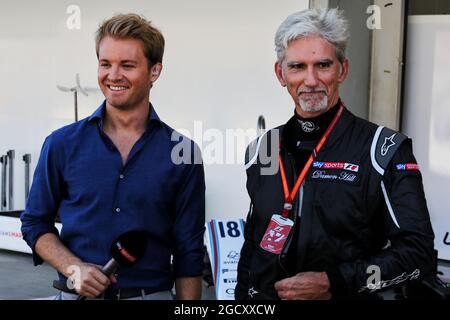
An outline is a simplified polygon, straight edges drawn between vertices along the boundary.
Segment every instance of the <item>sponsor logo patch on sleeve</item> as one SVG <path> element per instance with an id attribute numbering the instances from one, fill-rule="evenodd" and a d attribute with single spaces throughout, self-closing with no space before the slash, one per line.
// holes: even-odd
<path id="1" fill-rule="evenodd" d="M 399 171 L 420 171 L 419 166 L 418 164 L 412 163 L 399 163 L 394 165 L 396 170 Z"/>

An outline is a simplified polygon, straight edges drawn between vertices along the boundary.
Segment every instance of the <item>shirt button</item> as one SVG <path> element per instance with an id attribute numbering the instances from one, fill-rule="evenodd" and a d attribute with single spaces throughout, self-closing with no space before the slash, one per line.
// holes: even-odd
<path id="1" fill-rule="evenodd" d="M 124 179 L 124 175 L 122 174 L 120 174 L 119 177 L 120 179 Z"/>
<path id="2" fill-rule="evenodd" d="M 122 210 L 118 207 L 116 209 L 115 207 L 115 212 L 118 213 Z"/>

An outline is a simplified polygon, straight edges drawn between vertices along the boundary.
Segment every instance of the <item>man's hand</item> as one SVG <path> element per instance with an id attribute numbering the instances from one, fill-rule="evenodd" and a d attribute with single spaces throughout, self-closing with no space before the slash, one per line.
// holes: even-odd
<path id="1" fill-rule="evenodd" d="M 91 298 L 97 297 L 102 294 L 111 283 L 116 283 L 117 281 L 116 277 L 112 274 L 109 278 L 101 271 L 101 267 L 96 265 L 86 263 L 82 263 L 75 266 L 79 268 L 79 272 L 75 272 L 70 278 L 72 281 L 75 291 L 79 294 L 86 297 Z"/>
<path id="2" fill-rule="evenodd" d="M 112 283 L 118 282 L 115 276 L 110 276 L 109 278 L 102 273 L 100 266 L 86 263 L 82 261 L 66 248 L 54 233 L 47 233 L 38 238 L 35 246 L 35 250 L 38 255 L 61 273 L 72 280 L 73 288 L 81 295 L 88 297 L 97 297 Z"/>
<path id="3" fill-rule="evenodd" d="M 279 297 L 284 300 L 326 300 L 331 298 L 331 295 L 329 291 L 330 286 L 328 277 L 325 272 L 302 272 L 292 277 L 284 279 L 275 283 L 275 288 L 277 291 Z"/>

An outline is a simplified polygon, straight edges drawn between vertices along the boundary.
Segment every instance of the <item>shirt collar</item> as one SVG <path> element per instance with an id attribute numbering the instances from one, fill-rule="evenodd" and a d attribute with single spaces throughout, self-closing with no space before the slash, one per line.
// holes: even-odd
<path id="1" fill-rule="evenodd" d="M 99 119 L 100 120 L 100 124 L 103 122 L 104 114 L 106 106 L 106 101 L 103 101 L 103 102 L 94 112 L 88 119 L 88 123 L 95 119 Z M 161 123 L 161 121 L 155 110 L 155 109 L 151 103 L 149 103 L 150 112 L 147 124 L 147 128 L 149 128 L 151 122 L 154 122 Z"/>

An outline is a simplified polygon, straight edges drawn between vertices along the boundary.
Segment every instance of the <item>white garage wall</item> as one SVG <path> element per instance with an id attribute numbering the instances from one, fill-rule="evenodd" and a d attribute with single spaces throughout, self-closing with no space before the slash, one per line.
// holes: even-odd
<path id="1" fill-rule="evenodd" d="M 450 165 L 448 160 L 450 156 L 450 68 L 448 61 L 448 54 L 450 50 L 450 15 L 435 15 L 431 16 L 410 16 L 408 23 L 407 53 L 405 81 L 405 97 L 403 123 L 403 131 L 413 138 L 414 151 L 421 169 L 427 201 L 435 234 L 435 246 L 439 253 L 439 258 L 450 260 L 450 236 L 445 237 L 450 230 Z"/>
<path id="2" fill-rule="evenodd" d="M 294 110 L 290 98 L 277 82 L 273 70 L 275 58 L 273 39 L 277 27 L 289 13 L 307 8 L 308 0 L 251 0 L 239 1 L 199 0 L 181 1 L 177 0 L 127 1 L 63 1 L 59 0 L 13 1 L 0 0 L 0 135 L 0 154 L 12 149 L 16 149 L 15 172 L 15 209 L 19 210 L 24 208 L 24 166 L 21 158 L 24 153 L 32 153 L 32 171 L 35 166 L 43 140 L 51 131 L 73 121 L 73 96 L 55 89 L 57 84 L 73 87 L 76 73 L 80 74 L 82 85 L 89 86 L 96 85 L 96 59 L 94 47 L 94 33 L 100 21 L 116 13 L 134 12 L 145 15 L 163 32 L 166 42 L 163 73 L 151 92 L 151 100 L 162 119 L 173 127 L 193 130 L 195 121 L 202 121 L 203 130 L 215 128 L 224 133 L 226 129 L 254 129 L 258 115 L 264 114 L 268 128 L 279 125 L 288 119 Z M 249 201 L 245 189 L 245 173 L 242 165 L 205 165 L 207 188 L 207 219 L 214 217 L 245 217 Z M 79 95 L 79 118 L 87 117 L 102 101 L 102 93 L 98 92 L 86 97 Z M 66 12 L 68 5 L 78 5 L 81 10 L 81 30 L 69 30 L 65 24 L 69 16 Z"/>

